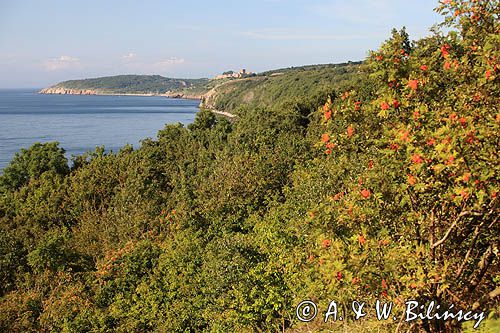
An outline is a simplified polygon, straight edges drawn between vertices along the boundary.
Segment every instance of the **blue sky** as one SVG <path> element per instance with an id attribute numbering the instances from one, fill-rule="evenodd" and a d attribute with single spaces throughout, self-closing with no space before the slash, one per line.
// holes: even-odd
<path id="1" fill-rule="evenodd" d="M 411 38 L 416 39 L 426 35 L 432 25 L 441 21 L 441 17 L 433 11 L 439 2 L 432 0 L 244 0 L 221 1 L 185 0 L 181 1 L 127 0 L 86 1 L 32 0 L 0 0 L 0 88 L 41 87 L 69 79 L 121 74 L 153 74 L 186 78 L 211 77 L 225 70 L 245 68 L 257 72 L 277 68 L 322 63 L 333 63 L 365 59 L 368 50 L 376 49 L 390 34 L 390 29 L 406 26 Z"/>

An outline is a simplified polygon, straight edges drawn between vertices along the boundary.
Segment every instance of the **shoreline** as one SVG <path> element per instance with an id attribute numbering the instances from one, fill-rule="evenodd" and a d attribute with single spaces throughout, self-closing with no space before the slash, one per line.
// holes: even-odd
<path id="1" fill-rule="evenodd" d="M 37 92 L 38 94 L 53 95 L 77 95 L 100 96 L 124 96 L 147 97 L 162 97 L 176 99 L 196 100 L 199 101 L 198 108 L 204 108 L 212 112 L 212 113 L 232 119 L 237 118 L 237 115 L 224 111 L 220 111 L 203 105 L 203 96 L 196 96 L 184 95 L 180 93 L 167 93 L 163 94 L 143 93 L 115 93 L 97 92 L 90 90 L 76 90 L 60 88 L 53 89 L 45 88 Z"/>
<path id="2" fill-rule="evenodd" d="M 38 94 L 53 95 L 79 95 L 102 96 L 125 96 L 148 97 L 163 97 L 175 99 L 202 100 L 202 96 L 197 96 L 183 95 L 180 93 L 172 94 L 164 93 L 166 94 L 143 93 L 115 93 L 99 92 L 83 90 L 79 91 L 72 91 L 68 89 L 65 89 L 61 91 L 52 91 L 48 89 L 44 89 L 37 91 Z"/>

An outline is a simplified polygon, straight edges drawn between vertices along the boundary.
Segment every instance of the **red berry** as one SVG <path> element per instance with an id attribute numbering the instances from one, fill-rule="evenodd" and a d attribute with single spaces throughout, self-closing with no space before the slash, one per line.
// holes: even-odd
<path id="1" fill-rule="evenodd" d="M 418 88 L 418 80 L 414 79 L 413 80 L 409 80 L 408 82 L 408 86 L 413 90 L 417 90 Z"/>
<path id="2" fill-rule="evenodd" d="M 370 197 L 371 193 L 369 190 L 365 189 L 361 190 L 360 192 L 362 196 L 362 197 L 366 199 Z"/>

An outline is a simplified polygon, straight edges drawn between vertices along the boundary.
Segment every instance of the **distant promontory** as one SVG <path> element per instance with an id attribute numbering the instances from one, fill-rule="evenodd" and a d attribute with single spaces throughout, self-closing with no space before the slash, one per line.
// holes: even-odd
<path id="1" fill-rule="evenodd" d="M 113 76 L 65 81 L 41 90 L 40 93 L 45 94 L 62 94 L 85 95 L 128 95 L 151 96 L 162 96 L 176 98 L 200 99 L 205 91 L 204 86 L 209 80 L 204 78 L 200 79 L 184 79 L 168 78 L 158 75 L 119 75 Z"/>

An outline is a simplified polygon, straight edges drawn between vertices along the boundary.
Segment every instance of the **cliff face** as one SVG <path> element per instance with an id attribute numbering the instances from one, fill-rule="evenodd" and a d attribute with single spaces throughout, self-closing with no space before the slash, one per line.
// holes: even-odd
<path id="1" fill-rule="evenodd" d="M 201 106 L 205 108 L 214 110 L 217 109 L 217 103 L 220 98 L 225 95 L 235 91 L 245 89 L 238 85 L 243 82 L 256 81 L 260 81 L 264 79 L 255 77 L 251 77 L 247 78 L 237 79 L 226 81 L 216 85 L 201 96 Z M 253 92 L 248 90 L 246 100 L 243 101 L 247 103 L 251 101 L 247 98 L 253 99 Z"/>
<path id="2" fill-rule="evenodd" d="M 114 86 L 110 84 L 106 85 L 102 82 L 93 83 L 93 85 L 100 84 L 99 88 L 91 86 L 85 87 L 91 84 L 86 81 L 93 80 L 101 80 L 99 79 L 91 79 L 68 81 L 62 82 L 50 87 L 44 88 L 38 92 L 41 94 L 78 95 L 109 95 L 132 96 L 157 96 L 181 99 L 191 99 L 200 101 L 200 106 L 208 109 L 215 110 L 217 101 L 220 97 L 228 92 L 238 88 L 237 83 L 241 81 L 252 80 L 257 80 L 257 78 L 244 78 L 240 79 L 235 79 L 218 83 L 216 80 L 209 85 L 201 85 L 195 86 L 191 83 L 181 80 L 176 81 L 180 82 L 180 86 L 170 89 L 163 89 L 159 85 L 152 87 L 153 91 L 147 91 L 152 88 L 138 83 L 131 83 L 125 88 L 122 86 Z M 102 80 L 113 78 L 103 78 Z"/>
<path id="3" fill-rule="evenodd" d="M 158 96 L 162 96 L 170 98 L 193 99 L 201 100 L 203 99 L 205 94 L 199 93 L 192 93 L 181 91 L 167 91 L 167 92 L 163 94 L 159 94 Z"/>
<path id="4" fill-rule="evenodd" d="M 51 87 L 43 89 L 38 93 L 45 94 L 63 94 L 82 95 L 95 95 L 102 94 L 98 91 L 89 89 L 70 89 L 62 87 Z"/>
<path id="5" fill-rule="evenodd" d="M 162 94 L 152 93 L 121 93 L 90 89 L 74 89 L 62 87 L 48 87 L 38 92 L 41 94 L 49 94 L 72 95 L 110 95 L 133 96 L 161 96 L 170 98 L 193 99 L 202 99 L 204 94 L 188 93 L 181 91 L 168 91 Z"/>

